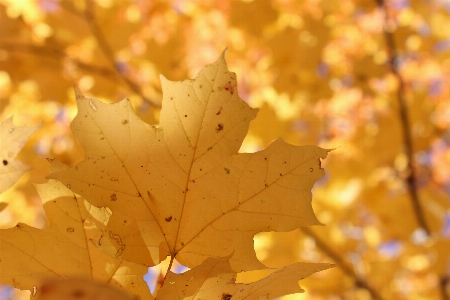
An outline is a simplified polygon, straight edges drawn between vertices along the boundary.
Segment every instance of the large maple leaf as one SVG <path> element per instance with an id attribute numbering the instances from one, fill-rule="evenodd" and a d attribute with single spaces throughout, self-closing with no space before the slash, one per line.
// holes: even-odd
<path id="1" fill-rule="evenodd" d="M 228 71 L 223 54 L 216 62 L 203 68 L 195 79 L 175 82 L 162 78 L 163 98 L 160 125 L 156 127 L 144 123 L 134 112 L 128 99 L 108 105 L 94 98 L 86 98 L 77 90 L 78 113 L 71 125 L 72 130 L 86 151 L 86 159 L 79 164 L 48 176 L 62 182 L 95 206 L 111 208 L 112 215 L 103 234 L 93 243 L 112 256 L 149 266 L 157 264 L 168 255 L 191 268 L 200 265 L 206 258 L 230 256 L 230 264 L 234 271 L 258 269 L 264 267 L 256 257 L 253 246 L 253 236 L 260 231 L 288 231 L 304 226 L 320 224 L 313 213 L 311 205 L 311 187 L 324 173 L 320 166 L 320 158 L 326 158 L 328 150 L 312 146 L 292 146 L 278 139 L 265 150 L 250 154 L 238 152 L 251 120 L 255 118 L 257 110 L 251 108 L 238 96 L 235 74 Z"/>

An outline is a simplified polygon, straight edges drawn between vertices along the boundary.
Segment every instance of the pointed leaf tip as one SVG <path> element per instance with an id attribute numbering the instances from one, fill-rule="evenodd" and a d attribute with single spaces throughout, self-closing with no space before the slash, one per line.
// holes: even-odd
<path id="1" fill-rule="evenodd" d="M 220 55 L 215 63 L 222 62 L 226 65 L 224 66 L 227 66 L 226 59 L 225 60 L 225 55 L 228 49 L 229 48 L 226 48 L 222 51 L 221 55 Z"/>
<path id="2" fill-rule="evenodd" d="M 84 96 L 78 86 L 74 86 L 73 89 L 74 87 L 75 96 L 76 94 L 76 99 L 79 100 L 84 98 Z"/>
<path id="3" fill-rule="evenodd" d="M 169 80 L 162 74 L 159 75 L 161 82 Z"/>

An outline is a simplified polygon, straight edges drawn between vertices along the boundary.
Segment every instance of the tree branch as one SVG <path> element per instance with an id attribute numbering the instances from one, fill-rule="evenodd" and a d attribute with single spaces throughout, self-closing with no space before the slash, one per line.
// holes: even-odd
<path id="1" fill-rule="evenodd" d="M 26 53 L 49 58 L 50 59 L 57 60 L 68 59 L 78 67 L 89 72 L 98 74 L 99 75 L 110 78 L 116 74 L 108 68 L 103 68 L 105 67 L 91 65 L 70 57 L 63 51 L 58 49 L 46 46 L 34 46 L 36 45 L 18 43 L 5 41 L 0 41 L 0 48 L 5 50 L 10 51 Z"/>
<path id="2" fill-rule="evenodd" d="M 407 107 L 404 95 L 405 93 L 405 83 L 398 69 L 398 64 L 397 47 L 394 38 L 393 33 L 387 30 L 386 25 L 389 22 L 388 9 L 384 0 L 376 0 L 378 6 L 384 13 L 385 21 L 385 25 L 383 29 L 389 60 L 389 66 L 392 73 L 397 79 L 399 86 L 397 90 L 397 97 L 400 109 L 400 117 L 402 128 L 405 153 L 408 159 L 408 174 L 405 180 L 407 184 L 410 197 L 417 221 L 420 227 L 423 228 L 428 236 L 431 234 L 430 228 L 426 221 L 418 193 L 417 186 L 417 179 L 413 162 L 413 153 L 412 136 L 410 128 L 410 124 Z M 439 282 L 442 300 L 449 300 L 449 296 L 446 290 L 446 287 L 449 281 L 449 279 L 445 274 L 440 276 L 440 282 Z"/>
<path id="3" fill-rule="evenodd" d="M 366 281 L 354 272 L 352 268 L 348 266 L 344 259 L 337 253 L 333 250 L 322 240 L 315 234 L 313 230 L 307 227 L 301 227 L 300 230 L 307 235 L 314 239 L 317 247 L 326 255 L 332 259 L 343 272 L 346 275 L 353 278 L 355 282 L 355 285 L 368 291 L 374 300 L 381 300 L 383 299 L 379 293 L 374 289 L 368 285 Z"/>
<path id="4" fill-rule="evenodd" d="M 383 0 L 376 0 L 378 7 L 384 12 L 385 18 L 385 25 L 383 29 L 389 60 L 389 64 L 390 70 L 397 80 L 399 85 L 397 91 L 397 97 L 399 106 L 400 122 L 401 120 L 404 149 L 408 161 L 407 166 L 408 173 L 405 179 L 410 197 L 417 221 L 420 227 L 423 228 L 427 235 L 430 236 L 430 229 L 425 219 L 424 214 L 419 197 L 417 187 L 417 179 L 413 163 L 414 159 L 413 154 L 412 136 L 410 126 L 409 116 L 406 101 L 404 96 L 405 92 L 405 83 L 398 69 L 398 62 L 397 49 L 393 35 L 393 34 L 386 29 L 386 25 L 389 20 L 388 17 L 388 10 Z"/>
<path id="5" fill-rule="evenodd" d="M 140 86 L 133 81 L 122 72 L 119 67 L 116 61 L 115 57 L 114 52 L 107 40 L 97 21 L 95 14 L 94 2 L 91 0 L 86 0 L 85 2 L 86 6 L 83 15 L 85 20 L 88 24 L 92 34 L 96 39 L 98 43 L 101 50 L 107 59 L 118 75 L 129 87 L 132 90 L 137 94 L 145 101 L 154 106 L 155 104 L 142 93 Z M 76 9 L 72 9 L 71 12 L 77 15 L 81 15 L 74 10 Z M 67 9 L 67 5 L 63 6 Z"/>

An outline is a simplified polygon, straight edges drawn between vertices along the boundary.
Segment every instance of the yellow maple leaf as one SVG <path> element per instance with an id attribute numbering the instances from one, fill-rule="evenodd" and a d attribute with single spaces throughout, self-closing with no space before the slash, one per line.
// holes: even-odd
<path id="1" fill-rule="evenodd" d="M 175 82 L 162 78 L 163 96 L 160 127 L 151 126 L 140 120 L 127 100 L 111 104 L 105 104 L 94 98 L 86 98 L 77 90 L 78 114 L 70 126 L 86 152 L 86 159 L 79 164 L 48 176 L 62 182 L 95 206 L 109 208 L 113 213 L 101 238 L 93 243 L 111 255 L 148 266 L 156 265 L 168 255 L 191 268 L 201 264 L 207 257 L 224 257 L 230 255 L 230 264 L 234 271 L 259 269 L 265 267 L 256 257 L 253 245 L 253 236 L 260 231 L 290 231 L 299 227 L 320 224 L 313 213 L 311 205 L 311 187 L 324 173 L 320 166 L 320 158 L 326 158 L 328 150 L 312 146 L 292 146 L 278 139 L 265 150 L 250 154 L 238 152 L 251 120 L 255 118 L 257 110 L 251 108 L 238 96 L 235 74 L 228 71 L 223 54 L 216 62 L 203 68 L 195 79 Z"/>
<path id="2" fill-rule="evenodd" d="M 29 138 L 41 125 L 33 127 L 21 126 L 15 126 L 13 123 L 13 116 L 1 122 L 0 127 L 0 193 L 4 192 L 14 184 L 14 183 L 30 168 L 16 159 L 17 155 Z"/>

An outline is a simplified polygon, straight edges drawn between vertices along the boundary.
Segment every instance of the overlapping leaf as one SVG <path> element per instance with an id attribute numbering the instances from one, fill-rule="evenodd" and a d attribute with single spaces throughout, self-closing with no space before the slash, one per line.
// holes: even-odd
<path id="1" fill-rule="evenodd" d="M 0 127 L 0 193 L 2 193 L 13 185 L 28 169 L 30 168 L 16 159 L 17 155 L 29 138 L 40 126 L 40 125 L 34 127 L 20 126 L 15 126 L 13 122 L 13 116 L 1 122 Z"/>
<path id="2" fill-rule="evenodd" d="M 327 269 L 334 266 L 330 264 L 296 263 L 276 271 L 268 276 L 258 281 L 247 284 L 236 283 L 236 274 L 231 268 L 228 258 L 208 258 L 203 264 L 193 269 L 181 274 L 177 274 L 170 272 L 166 276 L 165 285 L 158 291 L 158 299 L 188 300 L 213 299 L 221 299 L 225 300 L 229 299 L 238 300 L 263 299 L 267 300 L 290 294 L 304 292 L 299 286 L 298 281 L 307 277 L 314 273 Z"/>
<path id="3" fill-rule="evenodd" d="M 201 264 L 207 257 L 223 257 L 231 255 L 230 262 L 233 270 L 238 271 L 265 267 L 257 260 L 253 247 L 253 234 L 262 231 L 287 231 L 303 226 L 319 224 L 311 208 L 311 187 L 324 173 L 320 166 L 320 158 L 326 157 L 328 151 L 314 146 L 295 147 L 277 139 L 265 150 L 252 154 L 238 153 L 250 121 L 255 118 L 257 110 L 251 108 L 238 96 L 235 75 L 228 71 L 223 54 L 216 62 L 203 68 L 194 80 L 171 82 L 162 77 L 164 98 L 159 127 L 150 126 L 138 118 L 127 100 L 112 104 L 105 104 L 94 98 L 89 99 L 77 92 L 78 114 L 70 126 L 86 151 L 86 159 L 75 166 L 49 176 L 62 182 L 95 206 L 109 208 L 113 212 L 98 246 L 111 255 L 148 266 L 154 265 L 169 255 L 191 268 Z"/>
<path id="4" fill-rule="evenodd" d="M 44 292 L 37 294 L 36 300 L 81 300 L 85 299 L 106 300 L 132 300 L 130 297 L 110 287 L 84 279 L 79 278 L 75 279 L 62 280 L 53 280 L 47 281 L 42 285 L 42 289 Z M 136 297 L 135 296 L 133 300 L 140 299 L 142 298 Z"/>
<path id="5" fill-rule="evenodd" d="M 140 299 L 153 299 L 143 278 L 148 268 L 117 258 L 113 258 L 97 249 L 90 240 L 98 240 L 98 232 L 110 215 L 106 208 L 97 208 L 88 203 L 81 197 L 75 195 L 65 186 L 55 180 L 51 180 L 47 183 L 36 185 L 37 190 L 43 201 L 48 220 L 48 226 L 44 229 L 37 229 L 21 223 L 13 228 L 0 230 L 0 283 L 7 284 L 20 289 L 41 292 L 40 285 L 43 280 L 68 278 L 74 276 L 93 279 L 106 284 L 119 287 L 133 295 L 139 295 Z"/>

